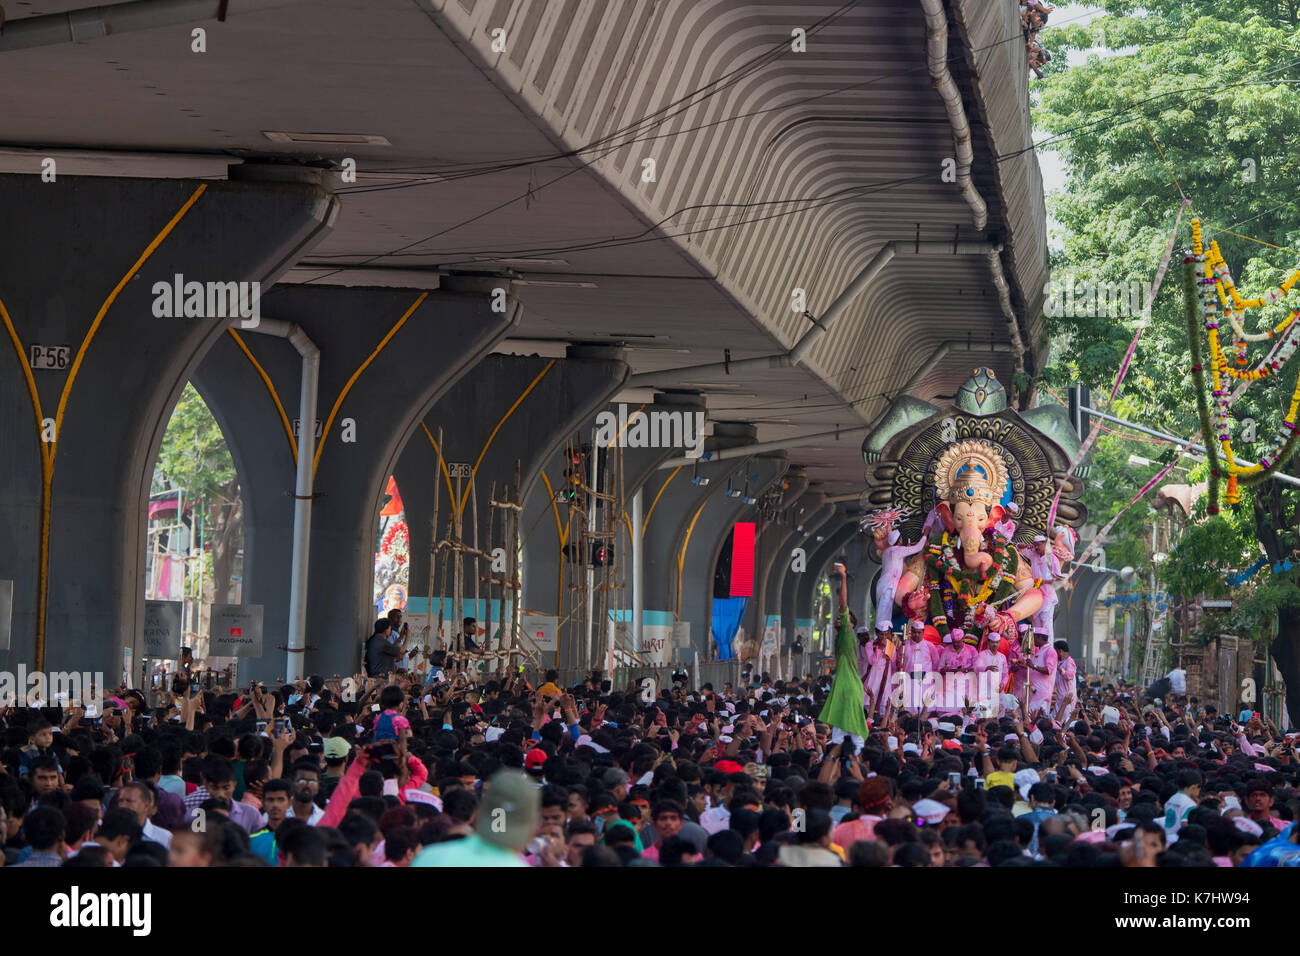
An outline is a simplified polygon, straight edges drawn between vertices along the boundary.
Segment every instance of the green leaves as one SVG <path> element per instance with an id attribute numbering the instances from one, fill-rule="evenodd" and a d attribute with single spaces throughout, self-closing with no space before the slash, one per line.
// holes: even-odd
<path id="1" fill-rule="evenodd" d="M 155 485 L 163 481 L 170 481 L 185 489 L 186 498 L 201 498 L 216 502 L 229 502 L 239 494 L 234 464 L 219 426 L 204 402 L 192 385 L 187 384 L 167 426 L 160 449 L 154 477 Z"/>
<path id="2" fill-rule="evenodd" d="M 1300 228 L 1300 0 L 1097 0 L 1106 13 L 1087 24 L 1050 25 L 1040 37 L 1053 56 L 1047 78 L 1033 84 L 1035 128 L 1053 136 L 1046 148 L 1060 153 L 1069 174 L 1065 187 L 1049 197 L 1049 212 L 1062 227 L 1063 247 L 1052 252 L 1053 282 L 1068 274 L 1089 283 L 1151 282 L 1184 193 L 1204 226 L 1207 240 L 1217 240 L 1245 296 L 1273 287 L 1300 262 Z M 1255 489 L 1241 488 L 1242 502 L 1207 520 L 1204 498 L 1158 573 L 1161 584 L 1174 595 L 1227 597 L 1226 576 L 1255 562 L 1263 546 L 1272 564 L 1297 546 L 1294 489 L 1267 482 Z M 1185 216 L 1173 259 L 1123 387 L 1118 415 L 1189 438 L 1199 431 L 1179 271 L 1190 244 L 1189 216 Z M 1100 402 L 1108 393 L 1135 327 L 1134 318 L 1102 313 L 1047 318 L 1054 354 L 1041 382 L 1058 391 L 1077 381 L 1089 385 Z M 1085 502 L 1099 527 L 1120 510 L 1160 465 L 1129 466 L 1130 453 L 1167 463 L 1174 446 L 1144 441 L 1122 429 L 1103 436 L 1094 451 Z M 1297 358 L 1275 380 L 1254 384 L 1234 409 L 1234 448 L 1252 460 L 1267 452 L 1290 398 L 1300 362 Z M 1269 631 L 1276 610 L 1300 605 L 1294 572 L 1272 575 L 1267 570 L 1237 589 L 1231 623 L 1237 633 Z M 1106 545 L 1109 566 L 1147 569 L 1153 511 L 1144 500 L 1123 515 Z M 1278 308 L 1247 318 L 1249 330 L 1278 322 L 1287 310 Z M 1247 417 L 1257 420 L 1258 441 L 1247 442 L 1238 424 Z M 1205 474 L 1173 472 L 1168 483 L 1204 482 Z M 1104 48 L 1077 65 L 1065 67 L 1070 52 Z"/>

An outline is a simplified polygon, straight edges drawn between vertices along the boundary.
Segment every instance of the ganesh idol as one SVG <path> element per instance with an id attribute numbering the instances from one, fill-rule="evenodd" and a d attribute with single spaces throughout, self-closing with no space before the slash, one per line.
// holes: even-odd
<path id="1" fill-rule="evenodd" d="M 1028 563 L 995 526 L 1004 519 L 1003 501 L 1009 479 L 1000 453 L 986 441 L 970 439 L 948 445 L 939 456 L 933 471 L 938 526 L 928 534 L 926 548 L 907 561 L 892 600 L 913 620 L 927 620 L 943 636 L 956 627 L 973 634 L 993 632 L 1013 640 L 1019 623 L 1031 618 L 1043 607 L 1044 597 Z"/>

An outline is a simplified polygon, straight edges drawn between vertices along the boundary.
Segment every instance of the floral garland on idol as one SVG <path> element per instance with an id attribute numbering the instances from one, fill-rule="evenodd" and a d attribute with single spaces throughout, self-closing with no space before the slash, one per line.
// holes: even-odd
<path id="1" fill-rule="evenodd" d="M 1249 334 L 1243 324 L 1246 310 L 1262 308 L 1284 299 L 1300 279 L 1300 269 L 1292 273 L 1278 288 L 1246 300 L 1239 293 L 1216 241 L 1205 247 L 1200 222 L 1192 220 L 1193 254 L 1185 260 L 1186 316 L 1193 363 L 1192 376 L 1197 396 L 1198 412 L 1210 470 L 1208 512 L 1218 514 L 1218 483 L 1226 471 L 1228 481 L 1223 502 L 1233 505 L 1239 501 L 1239 485 L 1254 486 L 1276 473 L 1297 449 L 1297 417 L 1300 412 L 1300 377 L 1298 373 L 1288 411 L 1272 440 L 1272 450 L 1261 457 L 1258 465 L 1238 465 L 1229 430 L 1229 411 L 1234 399 L 1229 393 L 1228 379 L 1239 380 L 1244 388 L 1275 375 L 1300 346 L 1300 310 L 1294 310 L 1273 328 Z M 1204 329 L 1209 350 L 1213 415 L 1206 399 L 1207 385 L 1197 321 Z M 1254 369 L 1249 369 L 1248 348 L 1250 343 L 1276 341 L 1274 347 Z M 1231 363 L 1220 342 L 1220 308 L 1233 334 Z M 1220 468 L 1219 451 L 1226 467 Z"/>
<path id="2" fill-rule="evenodd" d="M 991 600 L 995 604 L 1001 603 L 1013 592 L 1018 561 L 1006 538 L 998 532 L 990 531 L 992 560 L 988 570 L 964 568 L 954 545 L 959 545 L 958 539 L 947 531 L 926 548 L 925 557 L 930 589 L 929 611 L 932 624 L 942 637 L 950 633 L 949 617 L 956 619 L 960 609 L 961 627 L 968 633 L 973 633 L 984 610 Z"/>

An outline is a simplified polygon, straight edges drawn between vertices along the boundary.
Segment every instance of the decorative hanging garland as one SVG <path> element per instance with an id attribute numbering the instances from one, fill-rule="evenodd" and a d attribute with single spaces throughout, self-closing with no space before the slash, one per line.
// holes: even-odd
<path id="1" fill-rule="evenodd" d="M 933 625 L 942 636 L 950 632 L 946 606 L 950 601 L 955 612 L 958 600 L 964 605 L 963 628 L 969 631 L 975 624 L 974 618 L 976 609 L 993 599 L 1000 600 L 1006 597 L 1014 586 L 1018 561 L 1006 538 L 994 530 L 990 535 L 993 561 L 988 569 L 966 569 L 954 549 L 954 540 L 948 531 L 926 549 L 926 563 L 931 583 L 930 614 Z"/>
<path id="2" fill-rule="evenodd" d="M 1193 381 L 1197 391 L 1198 413 L 1210 463 L 1210 513 L 1217 513 L 1218 484 L 1221 474 L 1216 446 L 1222 451 L 1229 482 L 1223 500 L 1230 505 L 1239 501 L 1238 484 L 1253 486 L 1273 475 L 1294 453 L 1298 444 L 1297 419 L 1300 414 L 1300 374 L 1297 378 L 1288 411 L 1273 438 L 1273 449 L 1254 466 L 1237 465 L 1229 428 L 1229 409 L 1232 403 L 1226 379 L 1233 379 L 1249 384 L 1275 375 L 1300 345 L 1300 310 L 1294 310 L 1273 329 L 1248 334 L 1242 323 L 1246 309 L 1263 307 L 1283 299 L 1300 280 L 1300 269 L 1292 273 L 1277 289 L 1250 300 L 1241 297 L 1216 242 L 1205 248 L 1199 220 L 1192 221 L 1194 255 L 1185 260 L 1188 332 L 1193 354 Z M 1214 400 L 1213 416 L 1205 399 L 1206 385 L 1197 324 L 1196 285 L 1200 285 L 1199 317 L 1209 345 L 1211 381 L 1210 390 Z M 1248 343 L 1272 340 L 1284 336 L 1278 346 L 1253 370 L 1246 370 Z M 1219 339 L 1219 307 L 1234 332 L 1233 349 L 1236 369 L 1232 369 Z"/>
<path id="3" fill-rule="evenodd" d="M 399 566 L 407 561 L 409 557 L 409 533 L 407 523 L 399 520 L 392 523 L 387 530 L 381 543 L 381 552 L 386 555 L 391 553 Z"/>

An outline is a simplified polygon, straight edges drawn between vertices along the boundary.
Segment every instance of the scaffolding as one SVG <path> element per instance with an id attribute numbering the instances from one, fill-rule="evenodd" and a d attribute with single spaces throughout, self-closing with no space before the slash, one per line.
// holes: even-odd
<path id="1" fill-rule="evenodd" d="M 585 671 L 646 666 L 646 661 L 634 644 L 628 621 L 622 620 L 627 590 L 626 567 L 620 556 L 631 554 L 631 522 L 625 510 L 623 449 L 619 443 L 605 449 L 583 444 L 573 435 L 565 445 L 566 470 L 563 483 L 553 503 L 567 512 L 561 520 L 560 603 L 557 631 L 557 666 Z"/>
<path id="2" fill-rule="evenodd" d="M 442 432 L 440 428 L 437 441 L 438 466 L 435 472 L 428 589 L 431 622 L 433 601 L 438 601 L 437 619 L 430 641 L 422 650 L 427 659 L 436 650 L 451 650 L 455 655 L 487 666 L 499 672 L 527 665 L 538 666 L 540 659 L 536 645 L 520 626 L 521 584 L 519 569 L 519 526 L 522 509 L 520 494 L 520 463 L 516 459 L 513 485 L 504 487 L 499 498 L 495 481 L 489 487 L 486 544 L 481 549 L 476 470 L 444 461 L 442 450 Z M 482 644 L 473 650 L 464 645 L 462 625 L 466 599 L 472 599 L 476 617 L 482 600 L 487 626 Z M 445 476 L 450 502 L 444 521 L 442 513 L 441 487 Z M 453 635 L 447 640 L 443 633 L 449 605 Z M 497 633 L 491 633 L 493 600 L 497 605 Z M 505 558 L 499 574 L 494 569 L 498 549 Z M 466 508 L 471 511 L 467 529 Z"/>

